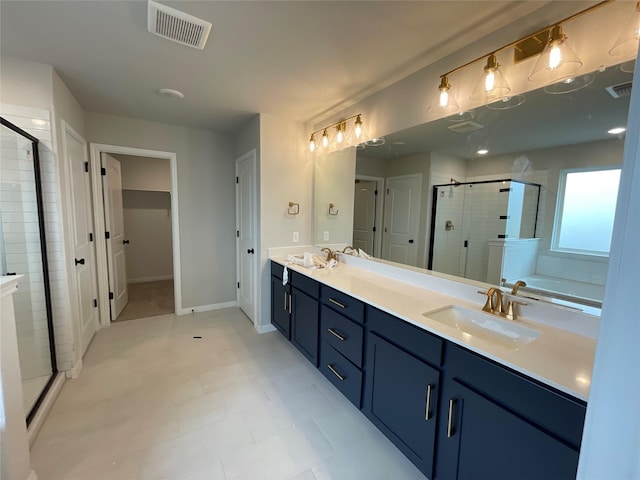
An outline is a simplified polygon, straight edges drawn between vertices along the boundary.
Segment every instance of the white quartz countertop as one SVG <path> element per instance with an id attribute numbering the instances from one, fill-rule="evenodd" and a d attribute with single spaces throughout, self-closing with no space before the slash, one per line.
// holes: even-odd
<path id="1" fill-rule="evenodd" d="M 537 339 L 526 345 L 517 347 L 474 337 L 426 317 L 422 314 L 451 305 L 457 305 L 480 312 L 485 299 L 478 296 L 478 303 L 447 295 L 346 264 L 340 264 L 337 268 L 312 270 L 288 263 L 285 257 L 274 256 L 272 260 L 300 273 L 452 342 L 475 352 L 582 400 L 588 401 L 596 343 L 594 339 L 519 317 L 516 322 L 520 325 L 538 330 L 541 334 Z"/>

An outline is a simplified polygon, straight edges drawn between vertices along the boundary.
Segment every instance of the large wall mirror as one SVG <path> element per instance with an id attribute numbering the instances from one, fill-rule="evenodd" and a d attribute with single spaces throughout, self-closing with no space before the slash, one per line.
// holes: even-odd
<path id="1" fill-rule="evenodd" d="M 522 279 L 531 293 L 596 307 L 601 306 L 608 265 L 608 257 L 624 143 L 624 132 L 615 129 L 626 127 L 634 61 L 629 61 L 469 111 L 393 133 L 360 146 L 316 159 L 316 179 L 315 244 L 348 244 L 360 248 L 376 258 L 427 269 L 473 281 L 509 286 Z M 331 219 L 328 196 L 353 199 Z M 339 164 L 340 176 L 329 174 Z"/>

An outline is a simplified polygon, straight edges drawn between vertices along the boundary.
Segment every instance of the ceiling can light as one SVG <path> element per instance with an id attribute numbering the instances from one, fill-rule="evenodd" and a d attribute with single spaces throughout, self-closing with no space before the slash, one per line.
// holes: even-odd
<path id="1" fill-rule="evenodd" d="M 161 88 L 156 91 L 160 94 L 160 95 L 171 98 L 176 98 L 183 99 L 185 95 L 180 91 L 175 89 L 167 88 Z"/>
<path id="2" fill-rule="evenodd" d="M 627 128 L 623 127 L 616 127 L 611 129 L 606 133 L 613 135 L 617 135 L 625 132 Z"/>
<path id="3" fill-rule="evenodd" d="M 550 31 L 547 43 L 528 78 L 530 81 L 546 83 L 566 78 L 575 76 L 577 71 L 581 68 L 583 63 L 578 57 L 568 42 L 568 37 L 563 33 L 561 25 L 557 23 Z"/>
<path id="4" fill-rule="evenodd" d="M 504 97 L 510 93 L 511 89 L 500 70 L 500 64 L 498 63 L 496 55 L 493 53 L 489 55 L 482 75 L 476 85 L 470 98 L 472 100 L 482 100 L 484 103 L 491 102 Z"/>

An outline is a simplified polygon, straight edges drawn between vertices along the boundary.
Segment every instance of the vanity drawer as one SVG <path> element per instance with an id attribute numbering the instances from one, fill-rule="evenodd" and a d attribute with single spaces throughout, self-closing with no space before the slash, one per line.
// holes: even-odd
<path id="1" fill-rule="evenodd" d="M 372 307 L 367 307 L 367 322 L 370 332 L 374 332 L 406 351 L 438 368 L 442 364 L 444 340 L 428 332 L 389 314 Z"/>
<path id="2" fill-rule="evenodd" d="M 305 293 L 315 299 L 319 298 L 319 283 L 316 281 L 306 276 L 290 270 L 289 272 L 290 282 L 293 287 Z"/>
<path id="3" fill-rule="evenodd" d="M 332 347 L 327 343 L 323 341 L 321 344 L 320 370 L 330 382 L 334 384 L 341 392 L 346 397 L 359 409 L 361 405 L 362 385 L 362 372 Z"/>
<path id="4" fill-rule="evenodd" d="M 321 308 L 321 338 L 358 367 L 362 367 L 363 351 L 363 327 L 327 307 L 324 304 Z"/>
<path id="5" fill-rule="evenodd" d="M 343 315 L 361 324 L 364 323 L 364 304 L 350 296 L 332 288 L 323 285 L 321 289 L 321 299 L 322 303 L 339 312 Z"/>

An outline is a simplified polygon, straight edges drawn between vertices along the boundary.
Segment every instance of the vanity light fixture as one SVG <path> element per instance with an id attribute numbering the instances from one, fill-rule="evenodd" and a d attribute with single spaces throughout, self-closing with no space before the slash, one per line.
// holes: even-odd
<path id="1" fill-rule="evenodd" d="M 488 56 L 486 65 L 482 74 L 470 98 L 472 100 L 482 100 L 486 103 L 502 98 L 509 94 L 511 89 L 500 70 L 500 65 L 495 54 L 493 53 Z"/>
<path id="2" fill-rule="evenodd" d="M 610 48 L 609 54 L 613 56 L 620 56 L 635 55 L 638 48 L 638 42 L 640 38 L 640 2 L 637 1 L 633 15 L 621 31 L 616 41 L 611 49 Z"/>
<path id="3" fill-rule="evenodd" d="M 575 77 L 568 77 L 558 82 L 544 87 L 544 92 L 548 94 L 563 94 L 577 91 L 590 85 L 595 80 L 595 76 L 592 72 Z"/>
<path id="4" fill-rule="evenodd" d="M 517 107 L 525 102 L 525 97 L 521 95 L 515 95 L 513 96 L 504 97 L 498 100 L 493 102 L 486 105 L 487 108 L 491 110 L 506 110 L 511 109 Z"/>
<path id="5" fill-rule="evenodd" d="M 449 82 L 448 76 L 451 72 L 441 76 L 441 81 L 438 87 L 439 92 L 427 110 L 432 115 L 444 115 L 446 116 L 458 112 L 460 108 L 451 90 L 451 85 Z"/>
<path id="6" fill-rule="evenodd" d="M 550 31 L 547 44 L 528 78 L 531 81 L 539 81 L 546 82 L 563 79 L 574 76 L 581 67 L 583 63 L 578 57 L 568 42 L 568 37 L 563 33 L 561 24 L 556 24 Z"/>
<path id="7" fill-rule="evenodd" d="M 338 150 L 361 143 L 366 137 L 361 114 L 357 114 L 319 129 L 311 133 L 309 139 L 309 151 L 313 153 L 320 153 L 325 154 L 331 151 Z M 315 135 L 320 133 L 322 133 L 319 146 L 315 140 Z M 335 134 L 329 133 L 334 131 L 335 127 Z M 354 123 L 349 121 L 355 119 Z"/>

